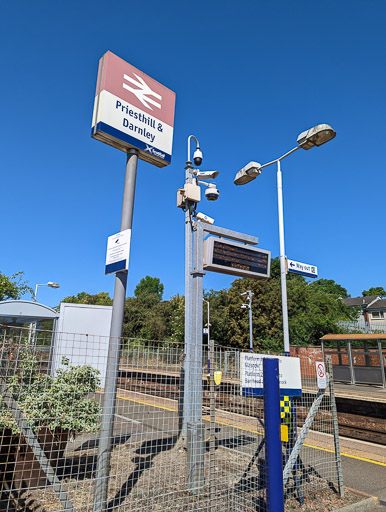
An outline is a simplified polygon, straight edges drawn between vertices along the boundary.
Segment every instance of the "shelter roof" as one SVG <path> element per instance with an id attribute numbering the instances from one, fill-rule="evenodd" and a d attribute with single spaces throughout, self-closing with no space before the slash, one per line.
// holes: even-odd
<path id="1" fill-rule="evenodd" d="M 30 321 L 53 319 L 59 318 L 59 313 L 50 307 L 36 302 L 23 300 L 0 301 L 0 322 L 6 319 L 11 319 L 11 321 L 18 323 L 26 323 Z"/>
<path id="2" fill-rule="evenodd" d="M 324 341 L 330 341 L 334 340 L 336 341 L 365 340 L 386 340 L 386 333 L 381 334 L 329 334 L 325 335 L 320 339 Z"/>

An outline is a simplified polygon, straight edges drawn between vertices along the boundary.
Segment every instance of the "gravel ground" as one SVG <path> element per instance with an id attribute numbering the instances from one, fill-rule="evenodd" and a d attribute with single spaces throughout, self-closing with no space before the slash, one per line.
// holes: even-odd
<path id="1" fill-rule="evenodd" d="M 252 458 L 246 454 L 220 446 L 215 453 L 215 462 L 213 469 L 215 487 L 209 488 L 205 486 L 197 496 L 185 491 L 185 476 L 186 452 L 176 444 L 176 438 L 165 437 L 136 442 L 130 440 L 115 447 L 111 460 L 111 472 L 108 497 L 110 510 L 121 512 L 194 512 L 198 511 L 223 512 L 251 512 L 264 511 L 264 481 L 263 460 L 257 461 L 243 479 L 243 473 Z M 77 512 L 92 512 L 93 488 L 93 476 L 97 451 L 95 447 L 87 450 L 71 451 L 67 450 L 63 470 L 63 484 Z M 293 511 L 304 512 L 308 511 L 327 512 L 333 511 L 355 502 L 361 501 L 363 498 L 347 490 L 343 499 L 330 488 L 327 482 L 311 475 L 303 488 L 305 504 L 301 506 L 296 496 L 288 496 L 285 505 L 286 512 Z M 29 512 L 58 512 L 63 510 L 54 492 L 50 488 L 25 491 L 18 501 L 18 506 L 9 510 Z M 210 481 L 209 474 L 209 452 L 205 462 L 206 472 L 206 482 Z"/>

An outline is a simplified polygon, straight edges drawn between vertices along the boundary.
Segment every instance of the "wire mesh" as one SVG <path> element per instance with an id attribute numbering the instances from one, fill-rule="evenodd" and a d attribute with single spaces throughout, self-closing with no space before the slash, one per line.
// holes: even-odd
<path id="1" fill-rule="evenodd" d="M 207 347 L 190 361 L 185 360 L 184 345 L 177 343 L 130 339 L 122 341 L 108 483 L 108 510 L 125 511 L 265 511 L 267 470 L 265 463 L 263 398 L 242 396 L 240 386 L 240 350 L 217 346 L 210 352 Z M 34 330 L 1 326 L 0 331 L 1 392 L 0 403 L 0 459 L 1 489 L 0 510 L 92 511 L 99 438 L 100 416 L 104 398 L 103 386 L 109 338 Z M 331 397 L 328 388 L 322 398 L 285 488 L 286 503 L 337 485 L 337 457 L 335 453 Z M 316 372 L 306 365 L 302 370 L 303 395 L 297 398 L 287 397 L 282 402 L 282 450 L 284 467 L 318 395 Z M 196 394 L 189 394 L 199 405 L 200 417 L 184 429 L 189 404 L 183 405 L 187 364 L 200 374 L 200 385 Z M 31 429 L 32 435 L 23 428 L 23 419 Z M 54 476 L 47 479 L 49 465 Z M 32 450 L 33 437 L 39 449 Z M 7 395 L 15 402 L 7 402 Z"/>

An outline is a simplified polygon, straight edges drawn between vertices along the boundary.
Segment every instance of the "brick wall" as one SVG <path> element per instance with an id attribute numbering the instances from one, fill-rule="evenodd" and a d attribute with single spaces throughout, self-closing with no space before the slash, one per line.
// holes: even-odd
<path id="1" fill-rule="evenodd" d="M 302 376 L 316 376 L 315 363 L 319 361 L 323 361 L 321 347 L 312 347 L 290 346 L 290 357 L 300 357 L 301 372 Z"/>

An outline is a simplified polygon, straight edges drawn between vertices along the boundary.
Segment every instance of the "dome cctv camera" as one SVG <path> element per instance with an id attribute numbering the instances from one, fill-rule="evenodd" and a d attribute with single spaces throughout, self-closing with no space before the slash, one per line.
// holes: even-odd
<path id="1" fill-rule="evenodd" d="M 211 201 L 215 201 L 218 199 L 219 195 L 219 190 L 214 186 L 216 185 L 211 185 L 213 186 L 209 186 L 205 192 L 205 197 L 206 195 L 207 200 Z"/>
<path id="2" fill-rule="evenodd" d="M 200 166 L 202 162 L 203 158 L 203 155 L 199 147 L 198 146 L 193 155 L 193 161 L 196 166 Z"/>

